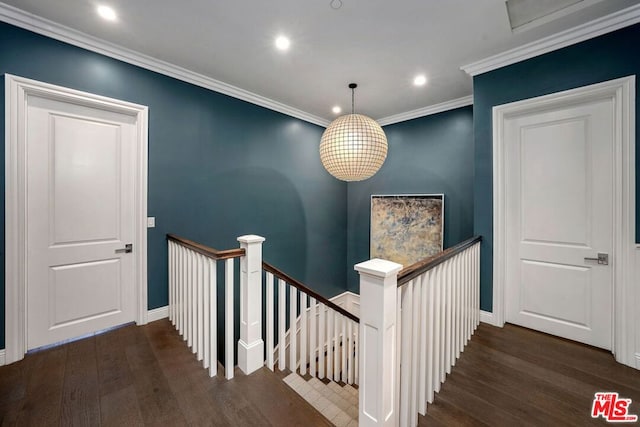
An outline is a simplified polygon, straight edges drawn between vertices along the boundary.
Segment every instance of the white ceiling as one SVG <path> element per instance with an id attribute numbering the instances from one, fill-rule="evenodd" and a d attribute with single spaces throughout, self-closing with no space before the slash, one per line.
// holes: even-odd
<path id="1" fill-rule="evenodd" d="M 184 68 L 305 112 L 324 121 L 333 120 L 332 106 L 341 105 L 344 113 L 350 111 L 350 93 L 347 84 L 356 81 L 356 111 L 380 119 L 470 95 L 472 91 L 472 80 L 460 67 L 590 21 L 639 3 L 640 0 L 584 0 L 557 19 L 537 25 L 527 25 L 512 33 L 504 0 L 342 0 L 342 6 L 336 10 L 330 6 L 331 0 L 55 0 L 4 0 L 6 4 L 98 38 Z M 117 22 L 106 22 L 94 13 L 98 3 L 112 6 L 120 16 Z M 291 40 L 291 48 L 286 52 L 275 50 L 274 38 L 285 33 Z M 427 74 L 429 81 L 425 87 L 413 87 L 412 80 L 417 73 Z"/>

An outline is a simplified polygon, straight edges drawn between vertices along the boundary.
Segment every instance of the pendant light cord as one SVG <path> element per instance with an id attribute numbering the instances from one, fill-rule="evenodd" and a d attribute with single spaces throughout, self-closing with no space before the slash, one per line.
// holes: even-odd
<path id="1" fill-rule="evenodd" d="M 352 114 L 354 114 L 354 96 L 355 88 L 352 88 Z"/>
<path id="2" fill-rule="evenodd" d="M 355 89 L 357 86 L 357 84 L 355 83 L 351 83 L 347 86 L 352 90 L 352 114 L 356 113 L 355 112 L 354 103 L 354 97 Z"/>

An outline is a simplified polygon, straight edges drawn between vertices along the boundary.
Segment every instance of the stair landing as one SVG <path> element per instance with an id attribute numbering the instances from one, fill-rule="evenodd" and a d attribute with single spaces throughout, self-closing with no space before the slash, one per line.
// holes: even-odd
<path id="1" fill-rule="evenodd" d="M 358 427 L 358 390 L 347 384 L 342 386 L 335 382 L 330 382 L 326 384 L 313 376 L 308 380 L 296 373 L 292 373 L 284 378 L 284 382 L 295 391 L 324 416 L 328 420 L 337 427 Z"/>

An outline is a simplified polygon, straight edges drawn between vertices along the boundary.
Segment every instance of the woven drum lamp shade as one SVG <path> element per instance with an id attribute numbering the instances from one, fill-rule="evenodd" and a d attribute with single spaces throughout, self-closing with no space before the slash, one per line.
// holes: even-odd
<path id="1" fill-rule="evenodd" d="M 322 136 L 319 150 L 322 163 L 326 170 L 337 179 L 345 181 L 360 181 L 370 178 L 380 169 L 386 159 L 388 146 L 386 136 L 379 124 L 369 117 L 359 114 L 348 114 L 335 119 L 326 129 Z"/>

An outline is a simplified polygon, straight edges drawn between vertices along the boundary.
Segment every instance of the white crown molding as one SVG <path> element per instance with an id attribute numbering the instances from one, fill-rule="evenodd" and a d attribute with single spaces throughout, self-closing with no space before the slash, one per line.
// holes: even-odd
<path id="1" fill-rule="evenodd" d="M 472 95 L 464 97 L 444 102 L 437 104 L 414 110 L 398 114 L 382 118 L 376 121 L 382 126 L 389 125 L 417 118 L 435 114 L 446 111 L 474 104 Z"/>
<path id="2" fill-rule="evenodd" d="M 475 76 L 490 71 L 528 59 L 602 35 L 640 22 L 640 4 L 638 4 L 578 26 L 507 51 L 461 67 L 461 69 L 471 76 Z"/>
<path id="3" fill-rule="evenodd" d="M 329 121 L 325 119 L 237 87 L 152 57 L 105 41 L 0 2 L 0 21 L 73 45 L 149 70 L 168 76 L 272 110 L 324 127 L 328 125 Z"/>

